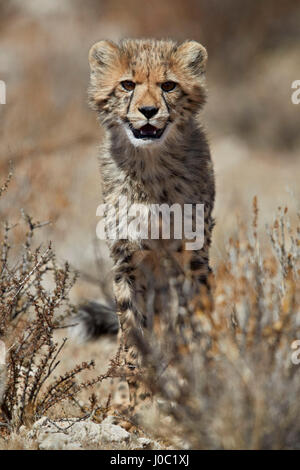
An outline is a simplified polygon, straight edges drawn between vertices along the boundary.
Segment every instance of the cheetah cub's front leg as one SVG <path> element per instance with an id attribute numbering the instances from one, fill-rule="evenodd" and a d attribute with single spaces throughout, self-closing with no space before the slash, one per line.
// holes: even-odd
<path id="1" fill-rule="evenodd" d="M 117 312 L 120 324 L 119 339 L 121 347 L 121 363 L 124 370 L 124 379 L 120 382 L 116 393 L 124 397 L 123 406 L 132 416 L 140 402 L 150 398 L 150 394 L 143 385 L 139 379 L 139 374 L 141 373 L 142 361 L 135 344 L 135 335 L 143 335 L 143 329 L 146 323 L 146 310 L 145 287 L 137 276 L 136 271 L 136 260 L 142 262 L 144 255 L 134 244 L 124 241 L 117 241 L 111 248 L 111 252 L 114 262 L 114 290 L 116 302 Z M 124 391 L 124 380 L 127 381 L 129 389 L 129 407 L 127 407 L 126 398 Z"/>

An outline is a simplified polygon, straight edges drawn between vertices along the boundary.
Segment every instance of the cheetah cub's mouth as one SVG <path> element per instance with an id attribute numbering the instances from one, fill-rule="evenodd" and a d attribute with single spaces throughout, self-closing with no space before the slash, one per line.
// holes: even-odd
<path id="1" fill-rule="evenodd" d="M 142 128 L 137 129 L 130 125 L 130 128 L 135 138 L 140 139 L 148 140 L 149 139 L 159 139 L 162 135 L 166 129 L 166 125 L 164 128 L 160 129 L 150 124 L 147 124 L 141 127 Z"/>

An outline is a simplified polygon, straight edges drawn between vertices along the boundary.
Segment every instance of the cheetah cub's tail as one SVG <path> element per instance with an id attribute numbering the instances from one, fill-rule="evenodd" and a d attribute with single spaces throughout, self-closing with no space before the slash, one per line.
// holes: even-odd
<path id="1" fill-rule="evenodd" d="M 117 335 L 119 328 L 119 320 L 114 308 L 102 304 L 95 301 L 90 301 L 79 306 L 77 316 L 76 314 L 75 321 L 76 325 L 74 327 L 70 327 L 72 336 L 83 342 L 96 339 L 103 335 Z"/>

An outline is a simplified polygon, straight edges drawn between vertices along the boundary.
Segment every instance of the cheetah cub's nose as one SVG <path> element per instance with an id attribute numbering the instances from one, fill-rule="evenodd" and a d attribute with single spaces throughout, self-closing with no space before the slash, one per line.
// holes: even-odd
<path id="1" fill-rule="evenodd" d="M 148 119 L 150 119 L 158 112 L 158 108 L 157 108 L 153 106 L 147 106 L 139 108 L 139 111 Z"/>

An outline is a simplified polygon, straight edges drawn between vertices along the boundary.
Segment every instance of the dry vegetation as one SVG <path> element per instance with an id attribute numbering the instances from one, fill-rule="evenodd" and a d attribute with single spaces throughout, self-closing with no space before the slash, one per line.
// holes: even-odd
<path id="1" fill-rule="evenodd" d="M 76 281 L 77 273 L 71 273 L 67 262 L 61 268 L 57 264 L 55 255 L 50 244 L 43 250 L 42 246 L 35 247 L 34 238 L 35 232 L 49 223 L 34 222 L 30 216 L 22 212 L 24 223 L 24 239 L 21 246 L 15 244 L 14 235 L 15 226 L 4 221 L 1 239 L 0 270 L 0 328 L 1 352 L 0 373 L 0 429 L 1 449 L 5 441 L 9 442 L 13 433 L 15 443 L 21 426 L 30 429 L 34 423 L 44 416 L 56 417 L 59 421 L 64 422 L 64 408 L 60 405 L 67 400 L 73 405 L 72 416 L 78 417 L 72 424 L 92 417 L 96 420 L 106 418 L 109 407 L 110 396 L 102 406 L 94 393 L 90 393 L 89 400 L 85 403 L 79 401 L 78 395 L 107 379 L 118 376 L 118 354 L 113 358 L 105 374 L 94 374 L 92 379 L 81 380 L 83 371 L 94 370 L 95 361 L 83 362 L 57 376 L 57 369 L 65 352 L 66 337 L 55 342 L 55 330 L 65 330 L 74 326 L 74 314 L 76 310 L 69 300 L 70 291 Z M 7 190 L 13 174 L 11 170 L 6 180 L 0 188 L 0 198 Z"/>
<path id="2" fill-rule="evenodd" d="M 120 0 L 87 0 L 84 9 L 79 1 L 10 1 L 0 3 L 0 79 L 7 83 L 7 105 L 0 105 L 0 165 L 2 188 L 0 202 L 1 233 L 0 286 L 0 339 L 4 340 L 8 349 L 5 379 L 0 363 L 0 448 L 22 448 L 25 442 L 16 433 L 22 424 L 28 427 L 43 414 L 58 419 L 73 416 L 80 420 L 87 416 L 97 422 L 105 418 L 109 405 L 109 377 L 119 375 L 118 364 L 109 362 L 117 353 L 115 340 L 107 338 L 95 343 L 79 345 L 70 338 L 65 342 L 68 330 L 60 328 L 73 322 L 69 315 L 80 301 L 110 295 L 110 264 L 105 246 L 94 242 L 97 220 L 95 216 L 101 193 L 98 183 L 96 150 L 101 134 L 85 102 L 88 77 L 87 52 L 92 43 L 103 37 L 116 38 L 126 36 L 170 36 L 181 39 L 191 37 L 204 43 L 209 51 L 209 101 L 204 117 L 210 132 L 217 183 L 216 225 L 212 253 L 215 276 L 215 310 L 210 316 L 195 311 L 201 333 L 184 356 L 177 353 L 182 346 L 175 341 L 140 345 L 152 366 L 149 383 L 161 404 L 161 416 L 148 412 L 143 431 L 167 445 L 197 448 L 300 448 L 299 366 L 291 363 L 292 341 L 300 338 L 299 261 L 299 184 L 300 172 L 299 149 L 299 107 L 291 104 L 291 82 L 299 78 L 299 2 L 245 1 L 242 8 L 237 0 L 220 1 L 169 0 L 146 3 L 130 0 L 125 10 Z M 14 176 L 5 181 L 11 159 L 14 167 Z M 259 201 L 259 218 L 256 198 L 252 209 L 251 202 L 256 193 Z"/>
<path id="3" fill-rule="evenodd" d="M 1 377 L 1 425 L 10 431 L 17 430 L 24 424 L 32 424 L 56 404 L 68 397 L 73 397 L 81 390 L 74 379 L 82 370 L 90 368 L 94 365 L 93 361 L 78 366 L 64 375 L 51 381 L 52 375 L 59 363 L 58 358 L 63 349 L 66 339 L 59 344 L 53 340 L 54 329 L 63 328 L 63 317 L 67 317 L 75 310 L 69 301 L 69 292 L 76 279 L 76 275 L 71 275 L 68 264 L 61 268 L 57 267 L 54 253 L 50 245 L 41 253 L 41 247 L 33 248 L 34 231 L 46 224 L 34 223 L 30 216 L 23 214 L 27 228 L 22 247 L 14 257 L 11 252 L 12 239 L 11 234 L 15 227 L 5 222 L 1 246 L 0 289 L 1 293 L 0 306 L 0 337 L 6 348 L 5 364 Z M 12 173 L 0 189 L 0 193 L 6 190 Z M 52 280 L 53 288 L 48 289 Z"/>
<path id="4" fill-rule="evenodd" d="M 194 335 L 195 325 L 186 324 L 184 332 L 190 350 L 182 356 L 182 336 L 171 335 L 165 336 L 162 343 L 156 341 L 151 348 L 140 338 L 140 346 L 152 366 L 152 372 L 149 376 L 148 384 L 154 392 L 165 400 L 164 411 L 170 418 L 169 427 L 155 426 L 163 435 L 174 436 L 174 420 L 177 425 L 178 432 L 192 448 L 245 449 L 286 449 L 299 448 L 300 426 L 300 407 L 297 399 L 300 389 L 298 365 L 292 361 L 292 343 L 300 334 L 300 277 L 300 224 L 292 231 L 286 209 L 280 209 L 269 232 L 270 243 L 273 253 L 261 251 L 257 234 L 257 202 L 254 198 L 252 230 L 247 233 L 241 226 L 239 236 L 228 242 L 226 259 L 218 267 L 215 279 L 215 307 L 211 315 L 201 311 L 195 311 L 198 335 Z"/>
<path id="5" fill-rule="evenodd" d="M 267 230 L 272 251 L 261 251 L 257 232 L 258 218 L 257 198 L 253 202 L 253 221 L 251 229 L 239 225 L 239 236 L 229 241 L 225 260 L 217 268 L 214 287 L 215 309 L 209 314 L 204 311 L 195 311 L 193 320 L 185 322 L 180 335 L 176 335 L 171 322 L 164 327 L 167 332 L 162 341 L 154 337 L 144 340 L 137 336 L 136 340 L 146 360 L 148 373 L 141 377 L 151 389 L 159 406 L 159 414 L 153 406 L 145 415 L 141 430 L 170 446 L 192 448 L 277 449 L 299 448 L 300 420 L 298 365 L 292 362 L 292 343 L 300 334 L 300 223 L 292 230 L 287 208 L 280 208 L 272 226 Z M 33 232 L 43 225 L 24 215 L 28 227 L 23 246 L 15 261 L 11 259 L 10 233 L 14 228 L 5 223 L 1 255 L 0 337 L 7 347 L 6 366 L 0 373 L 2 439 L 23 425 L 29 427 L 42 416 L 49 416 L 49 409 L 56 407 L 55 417 L 64 421 L 65 409 L 57 406 L 68 399 L 74 406 L 67 411 L 80 420 L 90 418 L 98 422 L 110 413 L 110 397 L 104 405 L 103 393 L 90 395 L 89 400 L 78 402 L 77 395 L 107 379 L 124 375 L 116 354 L 106 373 L 81 382 L 76 378 L 83 371 L 94 367 L 94 361 L 84 362 L 57 377 L 52 377 L 64 354 L 65 338 L 59 343 L 54 340 L 55 329 L 64 328 L 74 308 L 69 301 L 69 292 L 77 276 L 71 276 L 68 265 L 58 268 L 51 245 L 41 253 L 41 247 L 33 248 Z M 0 191 L 7 188 L 9 178 Z"/>

